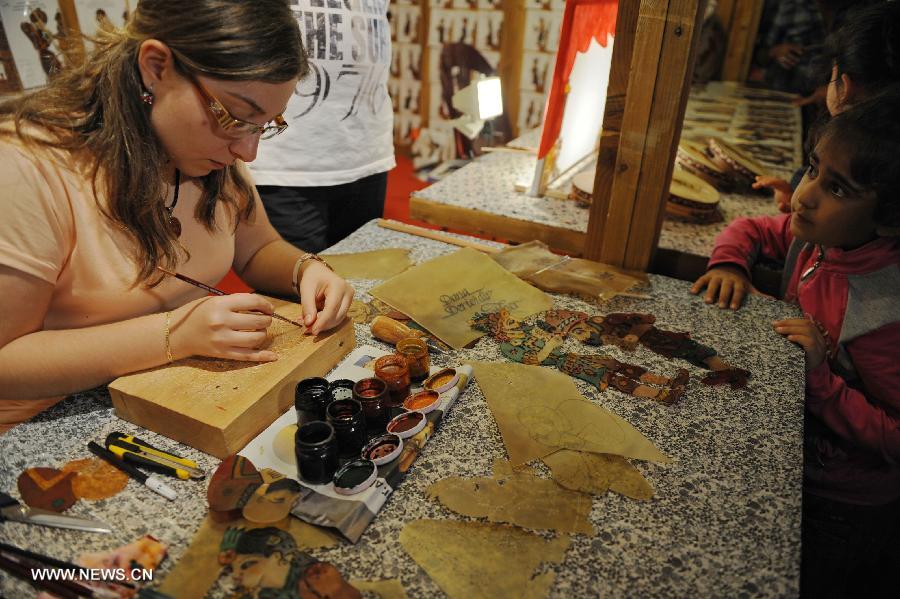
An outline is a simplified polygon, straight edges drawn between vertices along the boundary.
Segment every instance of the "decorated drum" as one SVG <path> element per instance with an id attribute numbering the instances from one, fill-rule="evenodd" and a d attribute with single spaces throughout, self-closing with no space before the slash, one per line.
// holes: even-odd
<path id="1" fill-rule="evenodd" d="M 723 221 L 722 216 L 718 209 L 719 199 L 719 194 L 714 187 L 702 179 L 680 168 L 675 168 L 669 190 L 670 194 L 666 204 L 666 214 L 668 218 L 685 222 L 705 224 Z"/>

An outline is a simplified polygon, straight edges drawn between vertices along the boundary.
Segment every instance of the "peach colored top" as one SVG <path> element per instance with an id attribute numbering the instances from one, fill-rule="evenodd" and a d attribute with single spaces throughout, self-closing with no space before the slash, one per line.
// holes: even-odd
<path id="1" fill-rule="evenodd" d="M 43 330 L 72 329 L 119 321 L 172 309 L 204 295 L 203 291 L 175 279 L 167 279 L 155 288 L 131 287 L 138 271 L 133 256 L 135 245 L 122 228 L 102 215 L 93 191 L 90 176 L 75 166 L 70 155 L 57 151 L 24 147 L 17 139 L 0 138 L 0 264 L 54 284 L 54 292 L 44 320 Z M 220 204 L 217 214 L 218 229 L 211 234 L 192 217 L 200 192 L 194 184 L 183 184 L 174 215 L 179 218 L 183 230 L 180 240 L 192 257 L 178 267 L 179 272 L 213 286 L 225 276 L 233 261 L 235 239 L 227 209 Z M 24 400 L 0 398 L 0 433 L 62 399 Z"/>

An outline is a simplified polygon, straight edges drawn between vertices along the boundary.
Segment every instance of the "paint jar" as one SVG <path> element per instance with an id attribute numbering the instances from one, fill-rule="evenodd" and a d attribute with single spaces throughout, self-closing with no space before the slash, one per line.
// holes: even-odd
<path id="1" fill-rule="evenodd" d="M 330 389 L 333 400 L 346 399 L 352 398 L 352 390 L 355 382 L 349 379 L 338 379 L 330 383 Z"/>
<path id="2" fill-rule="evenodd" d="M 312 377 L 301 380 L 297 385 L 295 391 L 295 409 L 297 410 L 298 426 L 311 421 L 325 421 L 325 409 L 331 400 L 330 385 L 326 379 L 319 377 Z"/>
<path id="3" fill-rule="evenodd" d="M 430 368 L 430 359 L 426 342 L 420 338 L 411 337 L 398 341 L 396 347 L 398 353 L 406 358 L 408 366 L 411 382 L 420 383 L 428 377 Z"/>
<path id="4" fill-rule="evenodd" d="M 355 384 L 353 390 L 353 398 L 361 403 L 368 430 L 380 433 L 386 424 L 387 416 L 388 387 L 386 382 L 378 378 L 364 378 Z"/>
<path id="5" fill-rule="evenodd" d="M 366 443 L 367 439 L 365 420 L 362 406 L 359 401 L 351 398 L 334 400 L 327 408 L 327 420 L 334 429 L 338 445 L 338 453 L 341 458 L 354 458 L 359 456 L 361 450 Z"/>
<path id="6" fill-rule="evenodd" d="M 375 376 L 387 384 L 389 395 L 387 406 L 391 407 L 400 406 L 409 394 L 411 382 L 409 366 L 405 357 L 399 354 L 392 354 L 377 359 L 374 366 Z"/>
<path id="7" fill-rule="evenodd" d="M 331 480 L 338 468 L 338 449 L 334 429 L 331 424 L 321 421 L 311 421 L 299 427 L 295 436 L 295 449 L 300 477 L 309 483 L 322 484 Z"/>

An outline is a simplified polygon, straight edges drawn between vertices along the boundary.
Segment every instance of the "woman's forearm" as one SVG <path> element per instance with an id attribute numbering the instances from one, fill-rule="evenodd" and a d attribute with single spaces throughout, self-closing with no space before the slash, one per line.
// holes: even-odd
<path id="1" fill-rule="evenodd" d="M 79 329 L 37 331 L 15 339 L 0 349 L 0 397 L 20 399 L 42 398 L 68 394 L 104 384 L 119 376 L 166 363 L 166 314 L 154 314 L 124 321 Z M 174 328 L 176 321 L 174 314 L 170 326 Z"/>
<path id="2" fill-rule="evenodd" d="M 292 280 L 294 263 L 302 256 L 303 252 L 284 240 L 278 239 L 263 246 L 251 257 L 242 270 L 237 273 L 245 283 L 252 288 L 261 292 L 285 296 L 293 296 Z"/>

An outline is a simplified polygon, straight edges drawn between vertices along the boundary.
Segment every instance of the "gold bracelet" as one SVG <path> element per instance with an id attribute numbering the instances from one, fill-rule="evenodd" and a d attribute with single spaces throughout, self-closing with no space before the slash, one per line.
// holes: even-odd
<path id="1" fill-rule="evenodd" d="M 165 317 L 165 348 L 167 361 L 171 364 L 174 360 L 171 349 L 170 336 L 171 312 L 166 312 Z"/>
<path id="2" fill-rule="evenodd" d="M 295 263 L 293 270 L 292 278 L 291 282 L 293 290 L 298 297 L 300 296 L 298 275 L 303 264 L 310 260 L 316 261 L 322 264 L 333 272 L 334 270 L 325 260 L 316 254 L 308 252 L 302 255 Z"/>

